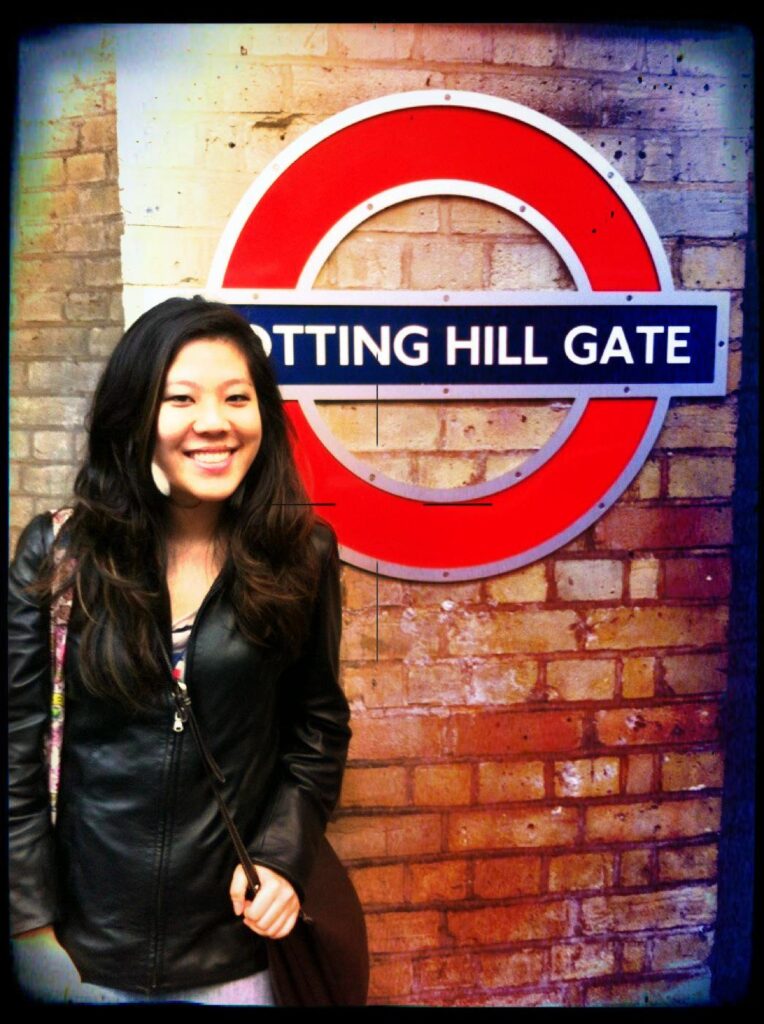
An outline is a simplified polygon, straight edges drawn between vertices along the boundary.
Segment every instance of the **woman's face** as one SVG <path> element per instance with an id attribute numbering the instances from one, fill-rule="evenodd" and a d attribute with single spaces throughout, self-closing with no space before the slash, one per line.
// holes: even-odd
<path id="1" fill-rule="evenodd" d="M 184 344 L 169 368 L 160 400 L 154 458 L 169 480 L 171 497 L 182 503 L 191 499 L 208 502 L 223 502 L 232 495 L 253 463 L 261 443 L 262 427 L 257 396 L 246 359 L 236 344 L 223 338 L 200 338 Z"/>

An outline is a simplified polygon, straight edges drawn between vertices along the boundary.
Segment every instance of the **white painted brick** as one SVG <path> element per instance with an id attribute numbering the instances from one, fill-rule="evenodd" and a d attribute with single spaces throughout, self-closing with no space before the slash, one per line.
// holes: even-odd
<path id="1" fill-rule="evenodd" d="M 694 236 L 700 234 L 706 238 L 726 238 L 742 235 L 747 231 L 748 211 L 748 200 L 745 189 L 730 191 L 682 189 L 677 191 L 676 186 L 642 185 L 635 188 L 660 236 L 685 235 Z"/>
<path id="2" fill-rule="evenodd" d="M 561 42 L 561 62 L 565 67 L 583 68 L 587 70 L 626 71 L 638 67 L 642 57 L 644 46 L 640 31 L 626 28 L 606 28 L 579 27 L 563 31 Z"/>
<path id="3" fill-rule="evenodd" d="M 292 107 L 303 112 L 333 113 L 351 105 L 386 94 L 430 87 L 435 88 L 445 85 L 442 74 L 424 69 L 407 69 L 370 67 L 340 69 L 325 66 L 307 65 L 295 65 L 292 69 Z"/>
<path id="4" fill-rule="evenodd" d="M 411 57 L 416 35 L 415 26 L 407 25 L 370 23 L 351 25 L 336 25 L 332 27 L 331 33 L 336 51 L 343 57 L 367 60 L 404 60 Z"/>
<path id="5" fill-rule="evenodd" d="M 677 172 L 681 181 L 742 182 L 746 180 L 751 170 L 751 159 L 752 149 L 743 137 L 733 137 L 718 139 L 710 139 L 703 133 L 682 135 L 679 140 L 679 154 L 677 164 Z"/>
<path id="6" fill-rule="evenodd" d="M 544 67 L 554 64 L 558 51 L 558 34 L 552 25 L 519 25 L 499 25 L 493 27 L 493 50 L 492 59 L 494 63 L 536 67 Z"/>
<path id="7" fill-rule="evenodd" d="M 631 79 L 615 78 L 603 81 L 600 105 L 604 125 L 655 131 L 658 127 L 670 130 L 688 129 L 699 131 L 709 128 L 719 129 L 733 133 L 738 129 L 749 129 L 751 120 L 752 87 L 746 80 L 661 78 L 657 76 L 643 75 Z"/>

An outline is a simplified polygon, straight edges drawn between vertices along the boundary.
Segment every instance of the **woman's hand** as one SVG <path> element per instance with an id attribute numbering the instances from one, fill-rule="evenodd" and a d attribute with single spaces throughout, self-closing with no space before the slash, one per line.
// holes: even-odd
<path id="1" fill-rule="evenodd" d="M 248 884 L 242 865 L 237 865 L 231 881 L 230 892 L 234 913 L 243 916 L 243 922 L 255 933 L 273 939 L 280 939 L 289 934 L 295 925 L 300 907 L 297 895 L 291 884 L 283 877 L 273 870 L 258 864 L 256 868 L 261 885 L 253 900 L 246 900 L 245 896 Z"/>

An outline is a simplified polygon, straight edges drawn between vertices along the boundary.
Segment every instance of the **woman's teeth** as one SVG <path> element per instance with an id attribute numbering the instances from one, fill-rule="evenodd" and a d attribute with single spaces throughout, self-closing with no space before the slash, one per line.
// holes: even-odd
<path id="1" fill-rule="evenodd" d="M 197 461 L 209 464 L 215 464 L 223 462 L 230 456 L 231 452 L 228 449 L 223 451 L 205 452 L 196 452 L 192 453 L 192 457 Z"/>

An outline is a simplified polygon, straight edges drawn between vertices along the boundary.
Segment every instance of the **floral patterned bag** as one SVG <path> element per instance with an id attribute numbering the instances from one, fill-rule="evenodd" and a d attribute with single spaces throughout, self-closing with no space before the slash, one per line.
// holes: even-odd
<path id="1" fill-rule="evenodd" d="M 48 770 L 48 783 L 51 820 L 55 825 L 60 776 L 60 761 L 63 738 L 65 695 L 64 664 L 68 627 L 73 597 L 73 588 L 69 587 L 53 600 L 50 610 L 50 636 L 52 679 L 51 708 L 49 727 L 44 746 L 45 757 Z M 61 528 L 71 515 L 72 508 L 63 508 L 51 512 L 54 538 L 54 589 L 69 571 L 70 563 L 64 558 L 65 552 L 61 547 L 56 547 L 55 542 Z"/>

